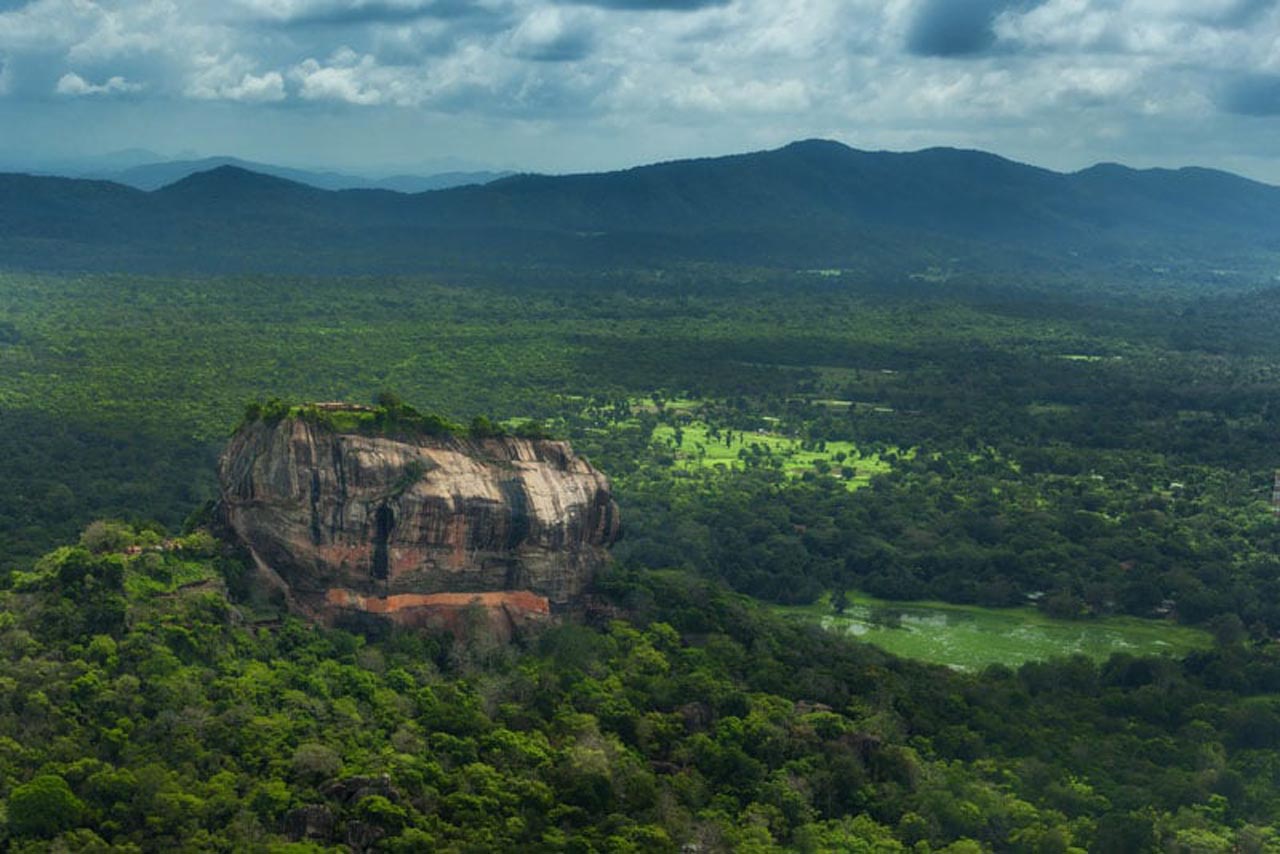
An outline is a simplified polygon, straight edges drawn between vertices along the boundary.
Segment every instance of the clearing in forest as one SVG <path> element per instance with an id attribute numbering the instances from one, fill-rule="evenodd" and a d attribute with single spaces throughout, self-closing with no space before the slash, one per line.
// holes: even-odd
<path id="1" fill-rule="evenodd" d="M 826 474 L 844 481 L 850 490 L 866 485 L 873 476 L 890 470 L 891 462 L 878 454 L 861 452 L 854 443 L 846 441 L 806 441 L 762 430 L 748 431 L 712 427 L 699 420 L 681 426 L 659 425 L 653 432 L 654 444 L 672 453 L 677 468 L 688 470 L 705 467 L 745 468 L 748 459 L 776 466 L 793 478 L 808 473 Z"/>

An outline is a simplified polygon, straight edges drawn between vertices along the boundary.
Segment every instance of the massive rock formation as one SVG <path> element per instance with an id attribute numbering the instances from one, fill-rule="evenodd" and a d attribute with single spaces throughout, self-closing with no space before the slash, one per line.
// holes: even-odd
<path id="1" fill-rule="evenodd" d="M 279 578 L 295 606 L 331 624 L 352 617 L 387 619 L 412 626 L 439 622 L 451 627 L 478 607 L 496 632 L 507 635 L 528 623 L 546 619 L 552 609 L 574 604 L 607 558 L 605 548 L 618 537 L 619 518 L 607 478 L 560 441 L 513 438 L 395 437 L 338 432 L 313 421 L 289 417 L 274 423 L 255 421 L 236 432 L 220 460 L 221 522 L 250 550 L 262 571 Z"/>

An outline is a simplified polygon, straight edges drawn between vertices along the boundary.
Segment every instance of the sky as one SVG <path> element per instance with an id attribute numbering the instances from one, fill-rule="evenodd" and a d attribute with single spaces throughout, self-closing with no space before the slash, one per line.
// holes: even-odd
<path id="1" fill-rule="evenodd" d="M 655 161 L 773 148 L 796 139 L 824 137 L 864 149 L 976 148 L 1063 171 L 1111 160 L 1137 166 L 1209 165 L 1280 185 L 1280 0 L 516 0 L 0 0 L 0 163 L 37 165 L 138 148 L 173 156 L 233 155 L 276 164 L 380 174 L 460 168 L 501 168 L 553 172 L 613 169 Z"/>

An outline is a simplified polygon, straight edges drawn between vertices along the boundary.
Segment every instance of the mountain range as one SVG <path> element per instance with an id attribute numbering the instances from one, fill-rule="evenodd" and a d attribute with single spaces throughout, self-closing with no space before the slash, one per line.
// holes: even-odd
<path id="1" fill-rule="evenodd" d="M 860 151 L 831 141 L 808 140 L 765 152 L 665 163 L 606 173 L 558 176 L 514 175 L 482 184 L 409 194 L 377 189 L 327 190 L 225 163 L 147 192 L 115 182 L 0 174 L 0 265 L 23 268 L 176 271 L 410 272 L 450 268 L 521 265 L 648 266 L 710 262 L 790 269 L 834 268 L 903 273 L 933 265 L 1091 268 L 1113 266 L 1274 269 L 1280 250 L 1280 189 L 1223 172 L 1196 168 L 1137 170 L 1109 163 L 1068 174 L 1020 164 L 989 153 L 943 148 L 904 153 Z"/>
<path id="2" fill-rule="evenodd" d="M 123 169 L 92 172 L 79 176 L 118 183 L 148 191 L 161 188 L 194 174 L 228 166 L 267 175 L 326 190 L 367 189 L 381 189 L 407 193 L 415 193 L 489 182 L 515 173 L 490 171 L 449 171 L 426 175 L 404 174 L 378 178 L 371 178 L 331 171 L 319 171 L 290 168 L 224 156 L 197 159 L 148 162 Z"/>

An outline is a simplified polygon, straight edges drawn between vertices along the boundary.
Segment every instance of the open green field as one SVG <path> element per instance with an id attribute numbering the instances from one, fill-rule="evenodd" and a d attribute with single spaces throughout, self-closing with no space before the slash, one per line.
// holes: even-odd
<path id="1" fill-rule="evenodd" d="M 633 411 L 657 412 L 661 411 L 687 413 L 693 412 L 706 404 L 704 400 L 693 398 L 683 398 L 661 399 L 661 407 L 652 395 L 647 397 L 634 397 L 629 399 L 629 404 Z"/>
<path id="2" fill-rule="evenodd" d="M 889 470 L 891 464 L 877 455 L 862 456 L 855 443 L 844 441 L 826 441 L 815 446 L 803 444 L 800 440 L 768 432 L 729 430 L 716 430 L 702 422 L 695 421 L 679 427 L 660 425 L 652 432 L 655 444 L 672 450 L 678 468 L 690 470 L 700 467 L 744 468 L 743 454 L 761 454 L 780 463 L 782 470 L 791 476 L 798 477 L 805 472 L 824 472 L 844 480 L 850 490 L 866 485 L 873 476 Z"/>
<path id="3" fill-rule="evenodd" d="M 1030 608 L 998 609 L 933 602 L 893 602 L 851 593 L 844 615 L 834 615 L 827 597 L 811 606 L 777 608 L 780 613 L 818 621 L 827 629 L 847 633 L 897 655 L 972 671 L 993 663 L 1016 666 L 1025 662 L 1081 654 L 1100 661 L 1115 653 L 1178 656 L 1213 645 L 1207 632 L 1168 622 L 1128 617 L 1110 617 L 1081 621 L 1054 619 Z"/>

